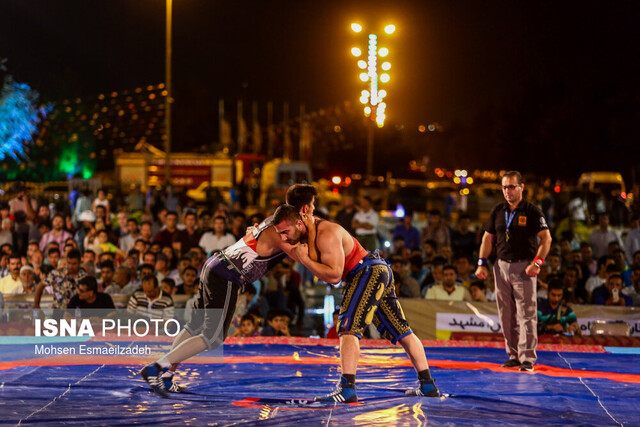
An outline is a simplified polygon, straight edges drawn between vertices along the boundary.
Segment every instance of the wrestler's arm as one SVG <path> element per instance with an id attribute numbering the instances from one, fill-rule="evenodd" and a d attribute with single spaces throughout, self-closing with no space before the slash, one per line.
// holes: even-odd
<path id="1" fill-rule="evenodd" d="M 316 245 L 322 256 L 322 262 L 318 262 L 311 259 L 308 252 L 308 244 L 301 244 L 296 246 L 295 251 L 299 258 L 301 263 L 311 271 L 318 278 L 328 283 L 336 284 L 341 280 L 344 267 L 345 258 L 343 246 L 340 237 L 339 233 L 331 229 L 334 227 L 325 227 L 324 229 L 317 232 Z"/>
<path id="2" fill-rule="evenodd" d="M 275 247 L 284 252 L 291 258 L 295 261 L 300 263 L 301 262 L 295 250 L 296 245 L 292 245 L 283 240 L 279 233 L 276 230 L 274 226 L 270 226 L 264 231 L 260 237 L 262 239 L 266 239 L 266 243 L 271 247 Z"/>
<path id="3" fill-rule="evenodd" d="M 319 255 L 316 244 L 317 225 L 315 217 L 313 215 L 301 214 L 302 221 L 303 221 L 307 229 L 307 235 L 308 253 L 311 260 L 318 262 L 319 260 Z"/>

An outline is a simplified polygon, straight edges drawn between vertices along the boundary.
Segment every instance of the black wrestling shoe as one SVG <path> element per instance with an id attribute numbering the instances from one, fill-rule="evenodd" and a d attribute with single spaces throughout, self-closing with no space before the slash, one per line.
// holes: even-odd
<path id="1" fill-rule="evenodd" d="M 351 383 L 348 383 L 344 377 L 341 377 L 341 379 L 336 386 L 336 389 L 332 392 L 324 396 L 319 396 L 314 398 L 315 401 L 335 402 L 342 403 L 353 403 L 358 401 L 355 389 L 355 384 Z"/>
<path id="2" fill-rule="evenodd" d="M 522 372 L 532 372 L 534 371 L 534 367 L 532 363 L 528 361 L 524 361 L 520 366 L 519 371 Z"/>
<path id="3" fill-rule="evenodd" d="M 162 378 L 162 374 L 168 371 L 168 368 L 162 368 L 158 363 L 154 363 L 144 367 L 140 372 L 140 374 L 145 381 L 151 386 L 152 391 L 164 398 L 168 398 L 168 392 L 164 385 Z"/>
<path id="4" fill-rule="evenodd" d="M 161 378 L 163 382 L 164 388 L 170 393 L 179 393 L 187 391 L 189 387 L 179 385 L 179 384 L 173 381 L 174 374 L 169 370 L 167 374 L 166 372 Z"/>
<path id="5" fill-rule="evenodd" d="M 435 379 L 430 379 L 428 380 L 420 380 L 420 386 L 415 389 L 405 391 L 405 395 L 408 396 L 433 397 L 439 397 L 441 396 L 438 389 L 435 384 Z"/>
<path id="6" fill-rule="evenodd" d="M 509 360 L 502 364 L 501 366 L 505 368 L 516 368 L 521 366 L 520 362 L 518 360 L 514 359 L 509 359 Z"/>

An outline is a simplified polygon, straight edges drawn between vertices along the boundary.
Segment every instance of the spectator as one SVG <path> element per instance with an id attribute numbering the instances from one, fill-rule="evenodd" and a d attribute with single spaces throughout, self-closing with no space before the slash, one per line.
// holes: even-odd
<path id="1" fill-rule="evenodd" d="M 625 243 L 624 247 L 628 259 L 632 260 L 636 252 L 640 251 L 640 215 L 636 214 L 631 219 L 630 229 L 625 239 Z"/>
<path id="2" fill-rule="evenodd" d="M 120 259 L 124 259 L 127 255 L 115 245 L 109 241 L 109 232 L 105 229 L 100 229 L 97 234 L 97 243 L 93 245 L 93 249 L 96 253 L 101 254 L 107 253 L 114 254 L 120 258 Z"/>
<path id="3" fill-rule="evenodd" d="M 593 291 L 600 286 L 606 283 L 606 280 L 609 275 L 607 271 L 608 266 L 616 264 L 612 257 L 608 256 L 603 256 L 598 259 L 597 264 L 597 274 L 592 276 L 587 280 L 585 285 L 585 289 L 588 294 L 590 301 L 590 297 Z"/>
<path id="4" fill-rule="evenodd" d="M 80 280 L 79 279 L 77 293 L 72 297 L 67 306 L 68 309 L 73 309 L 77 308 L 84 309 L 115 309 L 115 307 L 112 299 L 108 294 L 98 291 L 98 284 L 95 278 L 87 276 Z"/>
<path id="5" fill-rule="evenodd" d="M 234 242 L 238 240 L 243 237 L 246 233 L 246 216 L 243 212 L 239 211 L 234 211 L 232 215 L 232 220 L 230 232 L 234 237 Z"/>
<path id="6" fill-rule="evenodd" d="M 177 224 L 178 217 L 177 213 L 172 211 L 166 213 L 166 227 L 157 232 L 153 240 L 153 241 L 161 243 L 162 246 L 166 245 L 173 246 L 173 242 L 176 235 L 178 233 Z"/>
<path id="7" fill-rule="evenodd" d="M 225 218 L 222 216 L 216 216 L 213 220 L 213 230 L 203 234 L 199 242 L 199 246 L 203 248 L 206 253 L 210 254 L 215 251 L 223 249 L 233 244 L 236 240 L 233 234 L 226 232 L 225 227 Z"/>
<path id="8" fill-rule="evenodd" d="M 589 273 L 587 278 L 597 273 L 597 260 L 593 256 L 593 251 L 590 245 L 586 242 L 582 242 L 580 245 L 580 250 L 582 258 L 582 262 L 587 268 Z"/>
<path id="9" fill-rule="evenodd" d="M 565 293 L 564 298 L 565 304 L 571 306 L 574 304 L 585 304 L 588 300 L 588 294 L 583 284 L 579 284 L 579 271 L 577 267 L 571 266 L 566 268 L 563 278 L 563 284 Z"/>
<path id="10" fill-rule="evenodd" d="M 4 277 L 0 280 L 0 293 L 7 294 L 12 294 L 15 290 L 21 286 L 20 275 L 20 271 L 22 266 L 21 261 L 21 257 L 16 254 L 11 254 L 8 259 L 8 266 L 9 274 Z"/>
<path id="11" fill-rule="evenodd" d="M 469 286 L 469 292 L 471 296 L 471 300 L 475 302 L 488 302 L 487 294 L 486 291 L 486 287 L 483 281 L 479 280 L 474 280 L 476 281 L 471 282 Z"/>
<path id="12" fill-rule="evenodd" d="M 50 247 L 47 251 L 47 262 L 51 267 L 53 269 L 57 269 L 58 267 L 61 256 L 60 255 L 60 251 L 58 247 Z"/>
<path id="13" fill-rule="evenodd" d="M 260 335 L 256 329 L 253 316 L 249 314 L 242 315 L 240 322 L 240 326 L 235 332 L 232 336 L 243 337 L 254 337 Z"/>
<path id="14" fill-rule="evenodd" d="M 424 255 L 424 261 L 426 265 L 430 266 L 433 262 L 434 258 L 438 256 L 437 247 L 437 242 L 431 239 L 425 239 L 423 243 L 422 247 Z"/>
<path id="15" fill-rule="evenodd" d="M 126 232 L 120 236 L 118 245 L 120 249 L 124 252 L 128 254 L 129 252 L 134 246 L 136 240 L 141 237 L 137 222 L 134 218 L 128 218 L 126 224 Z"/>
<path id="16" fill-rule="evenodd" d="M 624 286 L 622 276 L 617 273 L 613 273 L 608 278 L 606 284 L 595 289 L 592 296 L 592 303 L 596 305 L 619 306 L 632 306 L 633 302 L 630 297 L 622 293 L 622 290 Z"/>
<path id="17" fill-rule="evenodd" d="M 40 301 L 42 293 L 46 287 L 51 287 L 53 295 L 53 308 L 58 309 L 66 308 L 70 300 L 77 292 L 77 287 L 80 280 L 86 276 L 85 271 L 80 269 L 81 253 L 77 250 L 72 250 L 68 255 L 66 261 L 66 266 L 52 271 L 46 277 L 37 287 L 34 304 L 35 308 L 40 308 Z"/>
<path id="18" fill-rule="evenodd" d="M 104 212 L 105 218 L 108 218 L 110 214 L 110 204 L 108 198 L 107 200 L 107 195 L 104 189 L 99 189 L 97 193 L 97 197 L 92 202 L 91 210 L 98 216 L 98 207 L 100 206 L 104 208 Z M 105 223 L 109 223 L 106 220 Z"/>
<path id="19" fill-rule="evenodd" d="M 630 297 L 634 306 L 640 306 L 640 263 L 632 264 L 631 270 L 632 270 L 631 278 L 633 286 L 629 287 L 625 287 L 623 290 L 623 293 Z"/>
<path id="20" fill-rule="evenodd" d="M 36 200 L 31 198 L 24 187 L 21 183 L 14 183 L 11 190 L 15 193 L 15 197 L 8 201 L 10 215 L 17 221 L 18 217 L 22 217 L 27 221 L 33 221 L 36 216 L 37 205 Z"/>
<path id="21" fill-rule="evenodd" d="M 571 199 L 567 205 L 567 209 L 569 213 L 570 219 L 584 223 L 588 222 L 589 215 L 588 206 L 585 200 L 581 196 L 579 192 L 573 191 L 571 194 Z"/>
<path id="22" fill-rule="evenodd" d="M 196 268 L 192 266 L 187 266 L 184 270 L 182 276 L 183 283 L 177 286 L 176 295 L 193 295 L 197 293 L 198 289 L 198 282 L 197 284 L 198 273 Z"/>
<path id="23" fill-rule="evenodd" d="M 610 242 L 616 242 L 620 243 L 619 237 L 616 232 L 609 228 L 609 219 L 608 215 L 603 213 L 598 216 L 599 227 L 592 232 L 589 238 L 589 243 L 593 250 L 594 256 L 598 258 L 605 255 L 608 255 L 608 246 Z"/>
<path id="24" fill-rule="evenodd" d="M 355 214 L 351 225 L 355 232 L 355 236 L 365 249 L 372 252 L 378 249 L 377 228 L 379 218 L 377 212 L 374 211 L 372 207 L 372 200 L 367 195 L 360 198 L 360 209 Z"/>
<path id="25" fill-rule="evenodd" d="M 170 296 L 163 294 L 156 277 L 153 275 L 147 275 L 142 278 L 142 289 L 135 291 L 129 300 L 127 308 L 127 314 L 154 319 L 163 319 L 165 320 L 174 318 L 174 302 Z"/>
<path id="26" fill-rule="evenodd" d="M 35 281 L 36 277 L 33 268 L 29 265 L 23 265 L 20 270 L 20 285 L 14 289 L 12 293 L 17 294 L 34 294 L 35 292 L 37 282 Z"/>
<path id="27" fill-rule="evenodd" d="M 434 209 L 427 213 L 427 226 L 423 231 L 423 240 L 432 240 L 436 242 L 437 246 L 437 251 L 441 251 L 442 247 L 446 245 L 450 247 L 451 243 L 450 238 L 450 229 L 442 222 L 440 210 Z"/>
<path id="28" fill-rule="evenodd" d="M 451 236 L 451 244 L 453 251 L 455 257 L 465 256 L 469 259 L 473 258 L 474 252 L 478 246 L 477 237 L 475 233 L 470 228 L 471 220 L 470 216 L 466 214 L 461 214 L 458 220 L 457 229 L 452 231 Z"/>
<path id="29" fill-rule="evenodd" d="M 255 287 L 251 284 L 246 284 L 243 290 L 239 295 L 237 301 L 236 306 L 233 317 L 231 321 L 229 336 L 237 336 L 236 332 L 241 328 L 241 323 L 243 318 L 247 315 L 249 310 L 249 306 L 252 300 L 255 296 L 257 291 Z"/>
<path id="30" fill-rule="evenodd" d="M 538 318 L 538 334 L 560 334 L 565 333 L 576 334 L 580 335 L 580 328 L 577 322 L 577 317 L 570 306 L 563 304 L 563 291 L 564 285 L 559 279 L 554 279 L 550 281 L 548 289 L 548 299 L 541 299 L 538 304 L 537 316 Z"/>
<path id="31" fill-rule="evenodd" d="M 14 245 L 12 229 L 13 225 L 13 221 L 9 218 L 4 218 L 1 223 L 0 234 L 0 244 L 8 244 L 12 246 Z"/>
<path id="32" fill-rule="evenodd" d="M 129 268 L 124 266 L 119 266 L 115 271 L 113 277 L 113 283 L 105 288 L 104 292 L 111 295 L 114 294 L 118 294 L 131 295 L 137 290 L 138 286 L 132 282 L 133 271 Z"/>
<path id="33" fill-rule="evenodd" d="M 100 264 L 101 280 L 98 284 L 98 291 L 102 292 L 106 292 L 106 289 L 113 285 L 114 271 L 114 263 L 110 261 L 106 261 Z"/>
<path id="34" fill-rule="evenodd" d="M 420 233 L 416 227 L 412 226 L 412 214 L 407 213 L 403 218 L 401 223 L 396 226 L 393 231 L 393 238 L 400 236 L 404 238 L 405 246 L 411 250 L 415 249 L 420 247 Z"/>
<path id="35" fill-rule="evenodd" d="M 168 277 L 166 277 L 161 280 L 161 286 L 162 290 L 165 295 L 173 296 L 176 293 L 177 289 L 176 285 L 174 280 Z"/>
<path id="36" fill-rule="evenodd" d="M 414 253 L 409 260 L 410 264 L 410 276 L 417 281 L 420 286 L 426 278 L 430 273 L 431 270 L 423 264 L 423 260 L 419 249 L 417 254 Z"/>
<path id="37" fill-rule="evenodd" d="M 169 277 L 170 272 L 168 259 L 166 255 L 162 253 L 158 253 L 156 256 L 155 269 L 156 275 L 160 283 L 165 277 Z"/>
<path id="38" fill-rule="evenodd" d="M 177 231 L 173 238 L 173 248 L 180 253 L 186 253 L 193 248 L 198 246 L 201 239 L 202 233 L 197 227 L 197 215 L 193 212 L 187 212 L 184 216 L 184 221 L 185 229 Z"/>
<path id="39" fill-rule="evenodd" d="M 393 278 L 397 296 L 407 298 L 420 298 L 420 285 L 414 278 L 409 275 L 408 267 L 406 261 L 400 256 L 395 255 L 391 259 L 391 267 L 393 274 Z"/>
<path id="40" fill-rule="evenodd" d="M 333 314 L 333 323 L 329 329 L 327 330 L 326 337 L 328 339 L 339 339 L 339 336 L 337 332 L 337 328 L 339 320 L 339 314 L 340 310 L 336 309 Z"/>
<path id="41" fill-rule="evenodd" d="M 73 237 L 69 232 L 63 229 L 64 221 L 64 217 L 59 214 L 55 214 L 52 221 L 52 226 L 53 228 L 42 236 L 39 247 L 41 251 L 44 251 L 51 242 L 57 242 L 61 247 L 67 239 Z"/>
<path id="42" fill-rule="evenodd" d="M 148 221 L 143 221 L 140 226 L 140 235 L 139 239 L 140 239 L 144 242 L 150 242 L 152 238 L 153 235 L 152 230 L 152 223 Z M 136 241 L 138 240 L 137 238 Z"/>
<path id="43" fill-rule="evenodd" d="M 336 214 L 335 221 L 339 224 L 352 235 L 355 235 L 355 231 L 352 226 L 353 219 L 357 211 L 355 204 L 354 199 L 351 195 L 344 195 L 342 199 L 342 209 Z"/>
<path id="44" fill-rule="evenodd" d="M 462 286 L 456 285 L 456 270 L 454 266 L 450 265 L 443 266 L 443 283 L 440 285 L 435 285 L 429 288 L 424 299 L 459 301 L 471 301 L 471 297 L 468 290 Z"/>
<path id="45" fill-rule="evenodd" d="M 277 309 L 271 309 L 267 314 L 267 324 L 263 329 L 261 335 L 264 336 L 286 336 L 282 331 L 284 325 L 283 323 L 283 319 L 281 315 L 281 310 Z"/>
<path id="46" fill-rule="evenodd" d="M 476 279 L 472 272 L 473 270 L 473 266 L 467 256 L 462 255 L 457 258 L 455 265 L 457 276 L 456 284 L 457 283 L 468 289 L 470 282 Z"/>
<path id="47" fill-rule="evenodd" d="M 206 210 L 205 210 L 201 212 L 200 213 L 198 217 L 198 227 L 201 231 L 203 233 L 210 231 L 211 225 L 211 218 L 212 216 L 210 211 Z"/>

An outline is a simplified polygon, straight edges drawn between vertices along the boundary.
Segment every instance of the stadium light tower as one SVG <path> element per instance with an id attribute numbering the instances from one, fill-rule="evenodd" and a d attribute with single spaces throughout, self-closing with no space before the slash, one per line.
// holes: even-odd
<path id="1" fill-rule="evenodd" d="M 351 50 L 352 55 L 357 58 L 357 65 L 361 71 L 359 77 L 361 81 L 367 84 L 367 89 L 361 91 L 360 101 L 363 105 L 364 114 L 368 119 L 367 158 L 367 175 L 373 175 L 373 159 L 374 121 L 378 128 L 383 128 L 386 115 L 386 104 L 383 99 L 388 95 L 383 85 L 390 81 L 390 75 L 391 63 L 386 59 L 389 54 L 389 48 L 380 45 L 378 36 L 374 33 L 369 33 L 368 40 L 366 60 L 362 58 L 362 52 L 360 48 L 354 46 Z M 351 23 L 351 30 L 356 33 L 360 33 L 364 30 L 360 23 Z M 390 35 L 394 33 L 396 28 L 393 24 L 384 26 L 384 33 Z"/>

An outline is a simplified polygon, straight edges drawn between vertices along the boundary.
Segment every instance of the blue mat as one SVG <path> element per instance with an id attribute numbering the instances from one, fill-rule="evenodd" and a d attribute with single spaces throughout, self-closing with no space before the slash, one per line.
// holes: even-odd
<path id="1" fill-rule="evenodd" d="M 425 424 L 472 425 L 502 424 L 507 425 L 638 425 L 640 421 L 640 384 L 600 378 L 555 377 L 514 372 L 497 372 L 486 369 L 476 370 L 432 368 L 432 373 L 445 397 L 438 399 L 404 397 L 403 391 L 415 385 L 415 372 L 410 367 L 360 366 L 358 373 L 357 389 L 360 402 L 354 405 L 316 403 L 309 399 L 332 390 L 339 375 L 336 364 L 299 364 L 240 363 L 210 364 L 184 364 L 179 370 L 179 383 L 189 386 L 189 391 L 163 399 L 151 393 L 138 374 L 140 365 L 20 366 L 0 371 L 0 423 L 28 425 L 129 425 L 133 424 L 176 425 L 228 425 L 257 423 L 280 426 L 321 425 L 421 425 Z M 539 352 L 539 363 L 567 369 L 640 374 L 640 354 L 610 354 Z M 302 360 L 308 357 L 337 357 L 335 347 L 288 345 L 252 345 L 225 345 L 224 357 L 267 357 L 290 356 L 296 351 Z M 431 360 L 502 362 L 505 358 L 504 350 L 480 348 L 427 348 L 427 354 Z M 386 348 L 363 349 L 363 357 L 407 358 L 402 353 Z M 0 346 L 0 351 L 8 350 L 7 346 Z"/>

